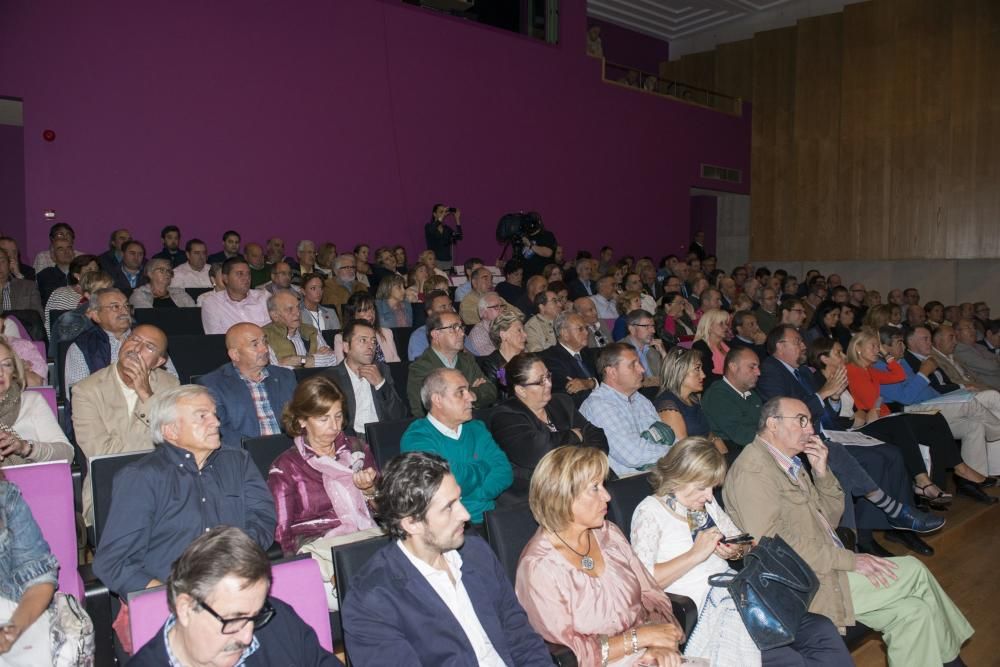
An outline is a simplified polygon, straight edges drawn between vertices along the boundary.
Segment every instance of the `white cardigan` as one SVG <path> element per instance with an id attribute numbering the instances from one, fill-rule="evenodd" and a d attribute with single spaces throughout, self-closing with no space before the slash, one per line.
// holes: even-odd
<path id="1" fill-rule="evenodd" d="M 35 444 L 31 462 L 51 461 L 60 461 L 73 462 L 74 450 L 58 423 L 50 407 L 44 397 L 37 392 L 25 390 L 21 395 L 21 404 L 17 420 L 12 426 L 15 432 L 24 440 L 32 440 Z"/>

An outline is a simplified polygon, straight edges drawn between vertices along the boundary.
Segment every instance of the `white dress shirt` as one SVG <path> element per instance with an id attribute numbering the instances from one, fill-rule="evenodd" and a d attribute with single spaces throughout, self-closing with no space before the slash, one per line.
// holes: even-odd
<path id="1" fill-rule="evenodd" d="M 171 287 L 186 288 L 209 288 L 213 287 L 212 280 L 209 275 L 210 266 L 206 263 L 203 267 L 201 271 L 196 271 L 186 262 L 174 268 L 174 273 L 171 283 Z"/>
<path id="2" fill-rule="evenodd" d="M 344 366 L 350 379 L 355 399 L 355 411 L 353 423 L 355 434 L 365 434 L 364 426 L 368 423 L 374 423 L 379 421 L 374 402 L 372 391 L 380 389 L 385 383 L 384 378 L 378 386 L 374 387 L 364 378 L 356 374 L 345 361 Z"/>

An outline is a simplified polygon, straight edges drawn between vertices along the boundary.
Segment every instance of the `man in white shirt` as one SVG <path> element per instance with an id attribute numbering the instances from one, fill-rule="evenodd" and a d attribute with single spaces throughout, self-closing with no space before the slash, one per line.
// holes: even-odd
<path id="1" fill-rule="evenodd" d="M 379 512 L 393 541 L 374 554 L 356 576 L 341 610 L 347 651 L 356 664 L 382 662 L 390 655 L 394 664 L 475 664 L 493 667 L 505 665 L 550 666 L 553 662 L 540 636 L 532 628 L 499 562 L 484 539 L 464 532 L 469 513 L 462 504 L 462 492 L 446 460 L 428 452 L 409 452 L 394 458 L 383 472 L 379 490 Z"/>
<path id="2" fill-rule="evenodd" d="M 212 280 L 209 274 L 211 269 L 207 263 L 207 245 L 199 239 L 190 239 L 185 246 L 187 261 L 174 269 L 174 276 L 171 283 L 173 287 L 188 288 L 213 288 Z"/>
<path id="3" fill-rule="evenodd" d="M 241 322 L 249 322 L 264 327 L 271 321 L 266 304 L 269 294 L 261 290 L 250 289 L 250 268 L 247 262 L 240 257 L 234 257 L 224 261 L 222 269 L 223 279 L 226 289 L 207 295 L 202 303 L 202 321 L 205 334 L 224 334 L 234 325 Z"/>
<path id="4" fill-rule="evenodd" d="M 617 307 L 615 301 L 615 288 L 613 276 L 604 276 L 597 281 L 597 294 L 590 297 L 594 302 L 597 309 L 599 318 L 605 321 L 607 327 L 611 328 L 618 315 Z"/>

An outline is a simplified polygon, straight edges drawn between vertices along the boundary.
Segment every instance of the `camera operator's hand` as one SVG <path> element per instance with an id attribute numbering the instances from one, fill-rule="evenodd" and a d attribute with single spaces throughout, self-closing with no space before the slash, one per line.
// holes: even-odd
<path id="1" fill-rule="evenodd" d="M 454 210 L 453 216 L 457 225 L 461 225 L 461 213 L 460 209 L 456 208 Z"/>

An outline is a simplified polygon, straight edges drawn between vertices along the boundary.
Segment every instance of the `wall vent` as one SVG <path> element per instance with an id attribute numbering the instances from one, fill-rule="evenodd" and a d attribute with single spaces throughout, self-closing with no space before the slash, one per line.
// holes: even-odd
<path id="1" fill-rule="evenodd" d="M 730 169 L 713 165 L 701 164 L 701 177 L 705 179 L 715 180 L 738 184 L 742 182 L 742 170 Z"/>

